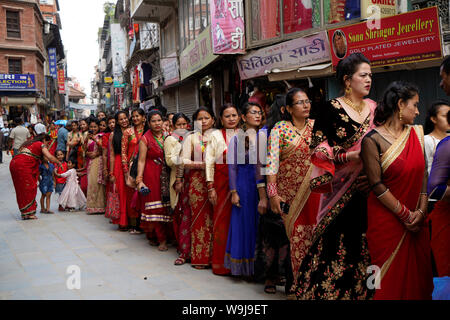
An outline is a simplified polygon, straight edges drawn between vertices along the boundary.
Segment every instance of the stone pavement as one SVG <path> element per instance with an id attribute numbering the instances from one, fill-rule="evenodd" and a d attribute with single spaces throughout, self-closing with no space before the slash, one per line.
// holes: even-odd
<path id="1" fill-rule="evenodd" d="M 175 266 L 173 263 L 177 256 L 175 248 L 170 247 L 168 252 L 159 252 L 156 247 L 151 247 L 144 235 L 131 235 L 126 232 L 117 232 L 117 226 L 110 224 L 103 215 L 88 215 L 84 212 L 57 212 L 57 197 L 53 193 L 51 208 L 55 215 L 37 214 L 39 220 L 21 220 L 15 197 L 15 193 L 9 170 L 10 157 L 4 153 L 0 173 L 0 299 L 136 299 L 178 299 L 244 299 L 248 300 L 285 299 L 284 287 L 277 287 L 278 291 L 274 296 L 263 293 L 263 285 L 251 283 L 229 277 L 216 276 L 209 270 L 196 270 L 189 265 Z M 78 265 L 81 271 L 81 289 L 68 290 L 66 283 L 70 275 L 66 273 L 69 265 Z M 39 204 L 40 191 L 36 197 Z"/>

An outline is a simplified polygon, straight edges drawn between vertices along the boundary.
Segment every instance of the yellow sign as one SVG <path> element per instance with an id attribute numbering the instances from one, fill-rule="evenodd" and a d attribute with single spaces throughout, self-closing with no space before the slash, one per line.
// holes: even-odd
<path id="1" fill-rule="evenodd" d="M 397 14 L 397 0 L 361 0 L 361 18 L 364 19 L 373 18 L 377 18 L 377 14 L 381 18 L 392 16 Z"/>
<path id="2" fill-rule="evenodd" d="M 105 83 L 113 83 L 113 81 L 112 77 L 105 77 L 104 80 Z"/>

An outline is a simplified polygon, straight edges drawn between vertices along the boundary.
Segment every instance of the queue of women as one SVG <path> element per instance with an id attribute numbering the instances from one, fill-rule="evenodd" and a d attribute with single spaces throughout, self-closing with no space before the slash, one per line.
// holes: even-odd
<path id="1" fill-rule="evenodd" d="M 429 120 L 429 134 L 425 138 L 422 126 L 412 124 L 419 113 L 420 92 L 413 84 L 398 81 L 390 84 L 378 102 L 367 99 L 372 83 L 371 63 L 361 54 L 352 54 L 339 63 L 336 74 L 345 94 L 329 101 L 321 108 L 316 119 L 310 119 L 311 101 L 305 92 L 298 88 L 291 88 L 285 96 L 278 95 L 267 116 L 258 103 L 248 102 L 240 108 L 228 103 L 221 108 L 217 118 L 210 109 L 201 106 L 193 115 L 193 124 L 182 112 L 172 115 L 168 129 L 164 113 L 154 108 L 147 114 L 141 109 L 132 110 L 130 119 L 126 111 L 118 111 L 114 117 L 72 123 L 65 155 L 71 174 L 58 173 L 58 177 L 72 177 L 77 183 L 60 203 L 60 210 L 75 209 L 85 203 L 87 214 L 102 213 L 122 231 L 138 234 L 144 232 L 150 244 L 165 252 L 171 244 L 176 244 L 178 255 L 174 265 L 189 263 L 196 269 L 212 268 L 213 274 L 239 276 L 249 280 L 261 272 L 266 293 L 276 293 L 276 285 L 284 284 L 287 295 L 301 299 L 431 299 L 433 289 L 432 248 L 438 276 L 449 276 L 449 153 L 449 103 L 442 101 L 432 106 Z M 25 143 L 11 163 L 10 167 L 20 210 L 24 219 L 35 219 L 37 169 L 41 160 L 46 158 L 60 169 L 64 156 L 55 157 L 47 150 L 52 137 L 42 134 Z"/>

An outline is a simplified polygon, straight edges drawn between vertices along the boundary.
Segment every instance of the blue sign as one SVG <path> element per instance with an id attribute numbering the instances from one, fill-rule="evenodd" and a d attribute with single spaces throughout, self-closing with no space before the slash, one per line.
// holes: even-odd
<path id="1" fill-rule="evenodd" d="M 50 74 L 55 80 L 57 77 L 57 69 L 56 52 L 56 48 L 50 48 L 48 49 L 49 63 L 49 68 Z"/>
<path id="2" fill-rule="evenodd" d="M 27 90 L 34 91 L 36 90 L 35 81 L 35 74 L 0 74 L 0 90 L 11 91 L 22 91 Z"/>

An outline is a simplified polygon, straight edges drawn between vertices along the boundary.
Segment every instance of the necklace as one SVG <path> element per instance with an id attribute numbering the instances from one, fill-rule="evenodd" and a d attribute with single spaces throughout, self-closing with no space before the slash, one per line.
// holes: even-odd
<path id="1" fill-rule="evenodd" d="M 388 128 L 385 124 L 384 127 L 389 134 L 396 139 L 398 139 L 399 135 L 398 135 L 392 134 L 394 133 L 390 130 Z M 400 136 L 401 134 L 403 131 L 405 129 L 402 129 L 402 132 L 401 131 Z"/>
<path id="2" fill-rule="evenodd" d="M 342 99 L 347 104 L 353 109 L 358 112 L 361 117 L 361 114 L 364 107 L 365 102 L 364 100 L 358 105 L 357 105 L 351 101 L 351 100 L 344 96 Z"/>

